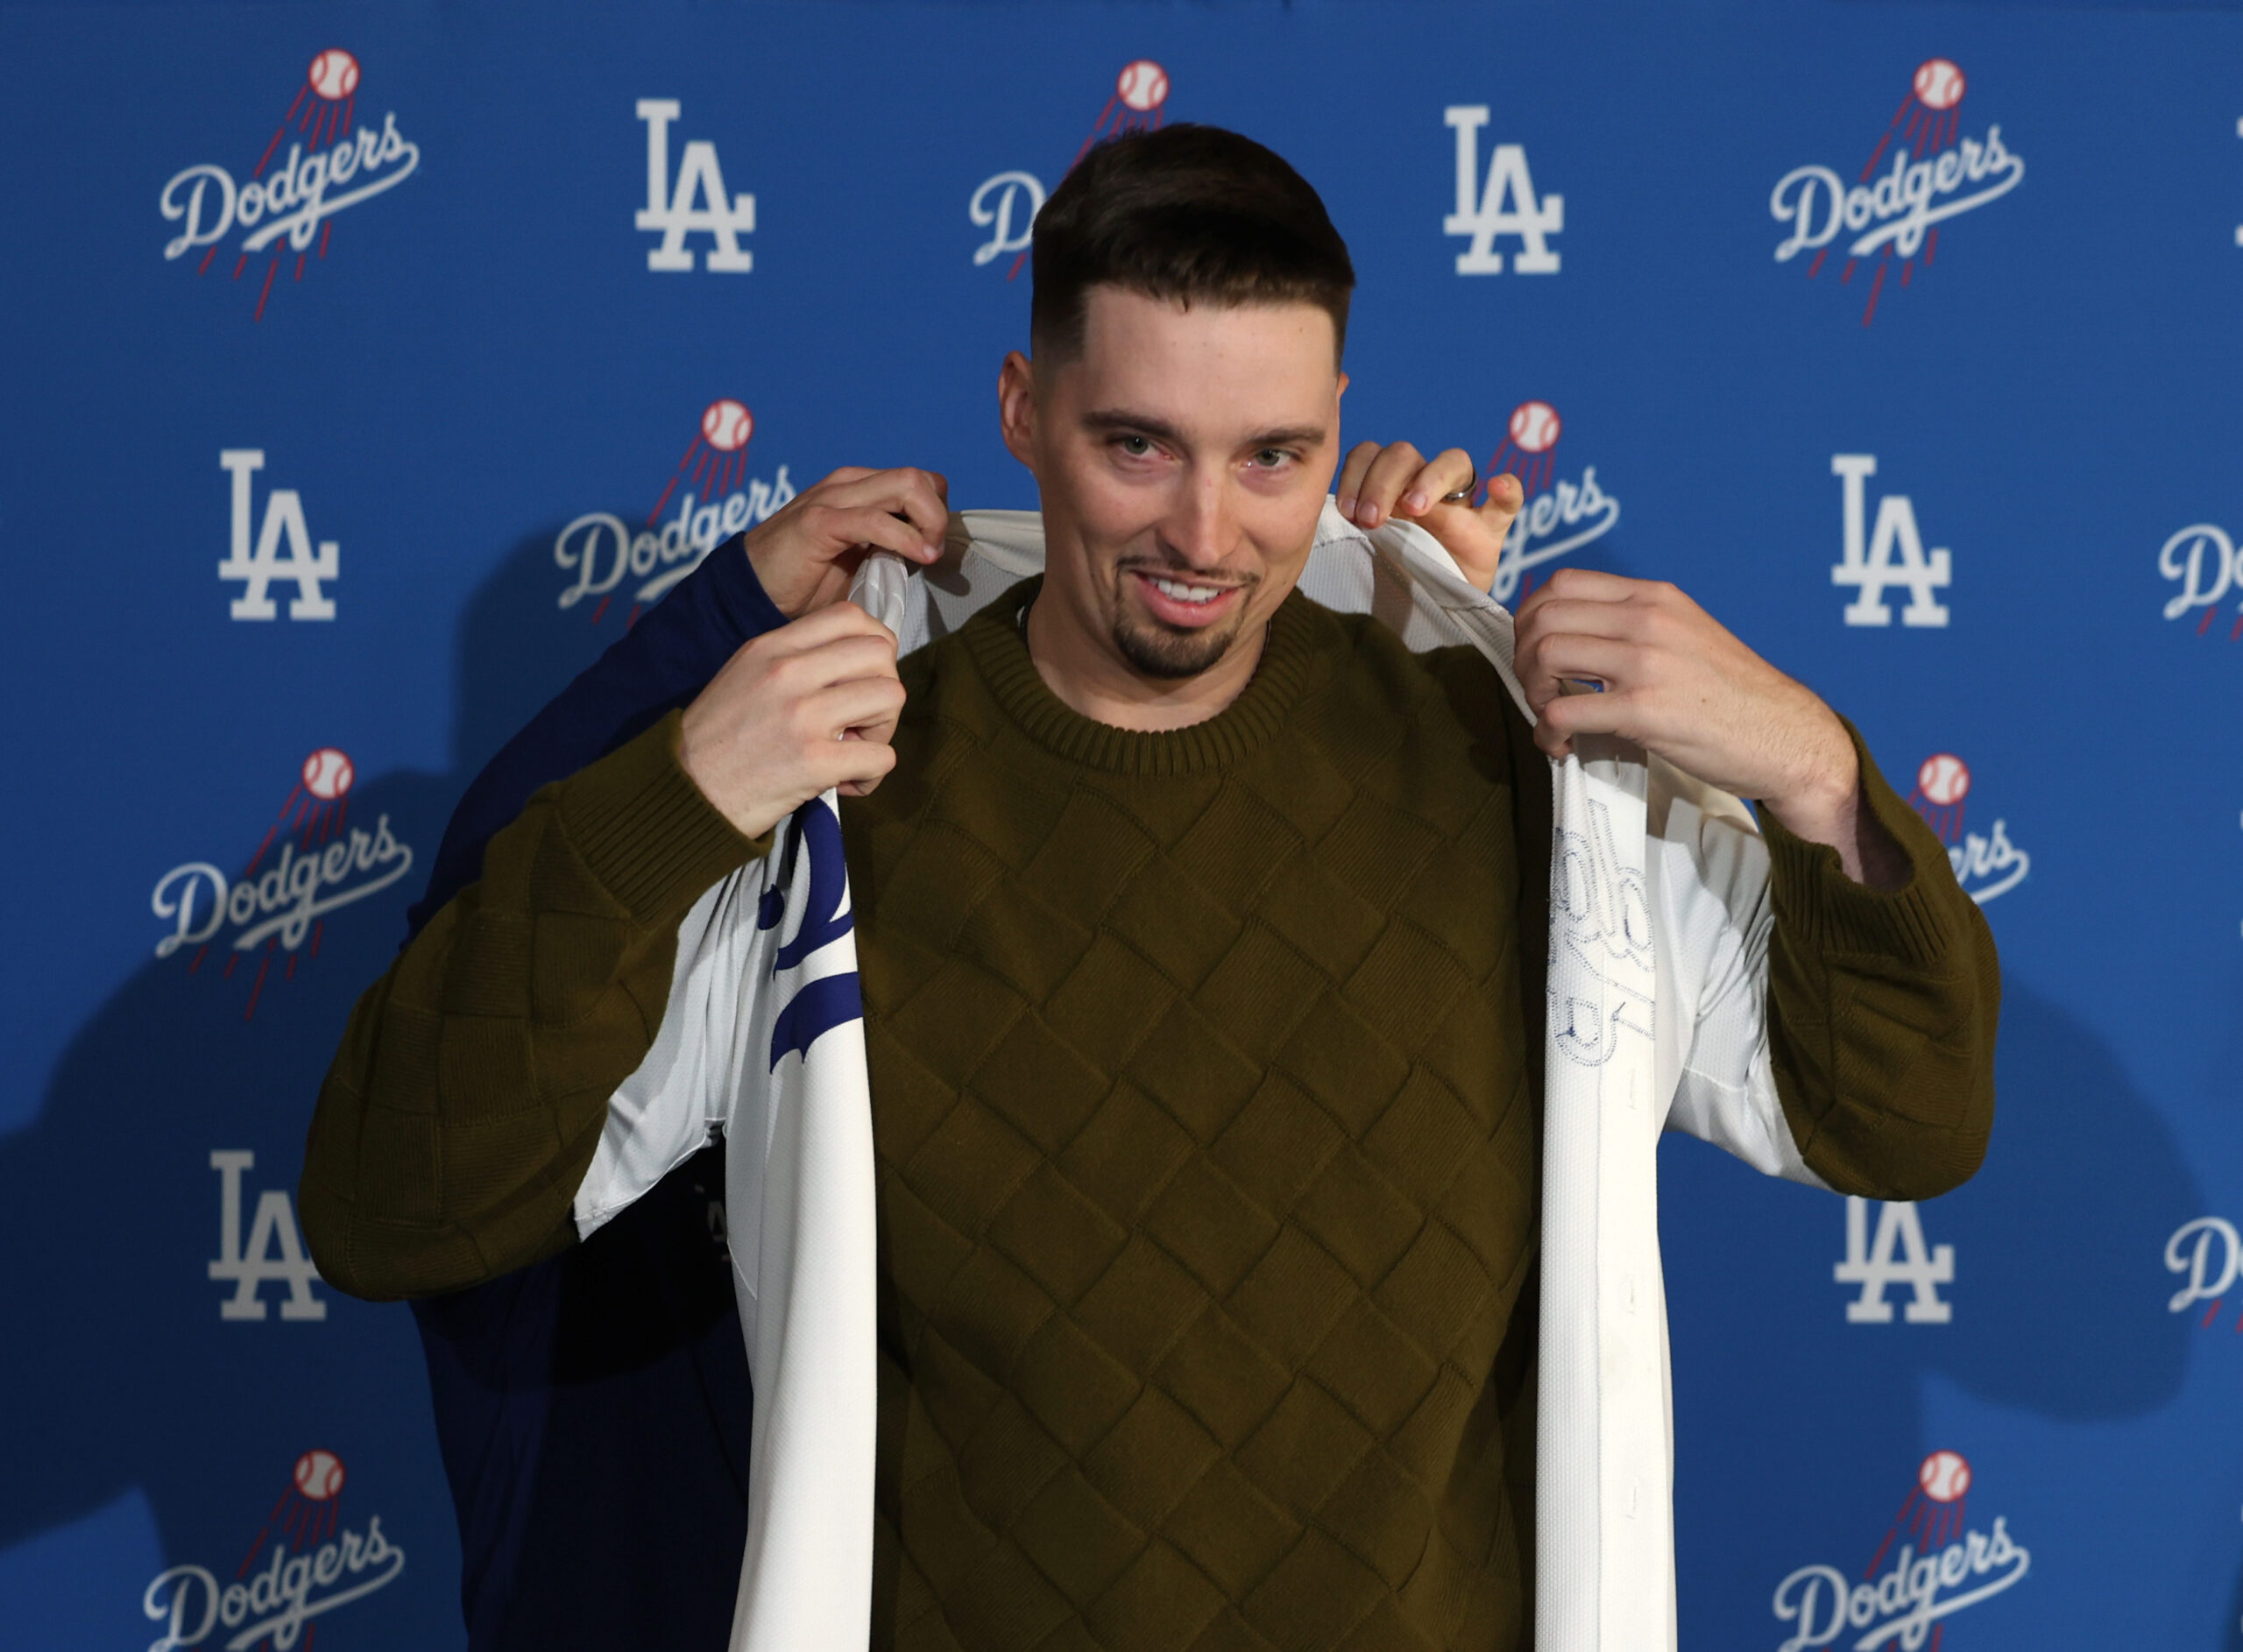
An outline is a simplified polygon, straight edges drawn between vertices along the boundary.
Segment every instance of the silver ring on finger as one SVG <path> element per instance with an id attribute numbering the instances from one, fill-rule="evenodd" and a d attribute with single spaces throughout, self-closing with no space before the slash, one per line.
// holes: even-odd
<path id="1" fill-rule="evenodd" d="M 1475 498 L 1480 484 L 1475 474 L 1463 487 L 1441 496 L 1439 502 L 1446 505 L 1468 504 Z"/>

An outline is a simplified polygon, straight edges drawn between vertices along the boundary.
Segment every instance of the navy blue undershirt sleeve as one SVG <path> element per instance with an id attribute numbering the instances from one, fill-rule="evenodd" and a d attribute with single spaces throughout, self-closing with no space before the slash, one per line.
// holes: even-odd
<path id="1" fill-rule="evenodd" d="M 492 837 L 514 820 L 537 789 L 570 776 L 616 749 L 676 709 L 689 703 L 743 644 L 788 622 L 765 593 L 744 550 L 744 533 L 725 541 L 500 749 L 469 787 L 447 826 L 424 896 L 407 912 L 408 942 L 443 905 L 479 878 L 484 851 Z"/>
<path id="2" fill-rule="evenodd" d="M 541 1652 L 568 1645 L 629 1646 L 641 1652 L 723 1652 L 745 1536 L 753 1394 L 721 1235 L 722 1147 L 709 1147 L 590 1239 L 546 1260 L 455 1295 L 412 1303 L 428 1369 L 434 1422 L 463 1539 L 462 1601 L 471 1652 Z M 738 536 L 722 545 L 512 738 L 472 781 L 449 821 L 423 898 L 407 914 L 410 935 L 480 876 L 484 849 L 541 787 L 576 773 L 694 698 L 744 642 L 787 623 L 762 589 Z"/>

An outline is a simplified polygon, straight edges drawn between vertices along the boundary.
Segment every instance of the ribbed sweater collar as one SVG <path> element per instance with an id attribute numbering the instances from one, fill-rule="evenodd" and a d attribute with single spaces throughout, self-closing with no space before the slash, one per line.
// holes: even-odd
<path id="1" fill-rule="evenodd" d="M 1278 730 L 1328 660 L 1329 649 L 1318 646 L 1322 612 L 1296 591 L 1273 614 L 1261 660 L 1247 687 L 1228 708 L 1201 723 L 1171 731 L 1141 731 L 1120 729 L 1085 717 L 1067 706 L 1044 684 L 1030 655 L 1018 617 L 1041 589 L 1041 575 L 1020 582 L 961 628 L 959 639 L 1000 710 L 1032 740 L 1063 759 L 1114 773 L 1147 776 L 1176 775 L 1220 769 L 1260 747 Z"/>

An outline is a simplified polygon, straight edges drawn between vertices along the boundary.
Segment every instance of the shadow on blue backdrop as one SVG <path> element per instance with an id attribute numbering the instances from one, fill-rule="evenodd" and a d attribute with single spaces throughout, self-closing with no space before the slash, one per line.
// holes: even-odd
<path id="1" fill-rule="evenodd" d="M 2173 1402 L 2186 1374 L 2193 1320 L 2165 1311 L 2170 1284 L 2159 1265 L 2174 1211 L 2200 1209 L 2202 1197 L 2162 1116 L 2132 1086 L 2112 1053 L 2076 1017 L 2012 980 L 2006 985 L 1999 1053 L 1997 1120 L 1984 1169 L 1960 1190 L 1918 1206 L 1927 1240 L 1955 1250 L 1951 1324 L 1848 1324 L 1843 1308 L 1860 1288 L 1832 1279 L 1843 1249 L 1843 1203 L 1829 1194 L 1768 1181 L 1697 1143 L 1679 1140 L 1662 1158 L 1661 1202 L 1676 1383 L 1678 1560 L 1685 1643 L 1772 1647 L 1787 1633 L 1770 1611 L 1775 1585 L 1797 1566 L 1826 1562 L 1859 1578 L 1929 1451 L 1958 1448 L 1969 1458 L 1977 1442 L 1930 1437 L 1926 1380 L 1941 1379 L 1987 1407 L 2073 1423 L 2136 1418 Z M 2088 1494 L 2036 1507 L 2027 1542 L 2036 1570 L 2095 1564 L 2107 1536 L 2104 1500 Z M 1971 1525 L 1984 1528 L 2005 1506 L 1998 1451 L 1981 1460 Z M 2002 1602 L 1992 1600 L 1955 1627 L 1974 1644 L 2003 1644 Z M 1897 1308 L 1912 1298 L 1904 1286 L 1886 1293 Z"/>
<path id="2" fill-rule="evenodd" d="M 349 794 L 350 823 L 371 830 L 381 817 L 415 858 L 400 883 L 325 922 L 316 956 L 279 954 L 259 991 L 256 953 L 228 971 L 219 946 L 190 969 L 190 948 L 145 964 L 78 1031 L 58 1065 L 35 1123 L 0 1141 L 0 1252 L 18 1260 L 0 1278 L 0 1321 L 14 1328 L 0 1394 L 0 1568 L 18 1548 L 31 1564 L 8 1570 L 11 1646 L 145 1646 L 163 1627 L 141 1610 L 154 1569 L 120 1589 L 120 1544 L 145 1557 L 145 1522 L 152 1518 L 159 1567 L 203 1567 L 217 1584 L 255 1584 L 276 1544 L 357 1535 L 364 1563 L 378 1521 L 382 1548 L 403 1556 L 347 1573 L 336 1588 L 394 1570 L 393 1579 L 316 1620 L 344 1644 L 437 1647 L 459 1643 L 458 1544 L 431 1423 L 427 1368 L 406 1307 L 361 1303 L 317 1283 L 318 1319 L 284 1318 L 285 1282 L 261 1285 L 262 1320 L 221 1318 L 236 1286 L 209 1275 L 220 1253 L 223 1182 L 213 1152 L 254 1154 L 239 1174 L 239 1238 L 249 1240 L 262 1194 L 294 1191 L 312 1101 L 354 999 L 392 957 L 458 793 L 492 752 L 623 628 L 554 608 L 552 530 L 521 540 L 466 605 L 455 643 L 454 766 L 447 774 L 363 774 Z M 669 1352 L 619 1330 L 595 1356 L 579 1338 L 555 1353 L 563 1383 L 598 1387 Z M 293 1484 L 300 1453 L 329 1451 L 343 1468 L 340 1493 L 308 1505 Z M 718 1346 L 738 1348 L 737 1322 L 706 1326 Z M 258 841 L 251 830 L 226 851 L 243 865 Z M 204 1643 L 219 1645 L 237 1631 L 220 1624 Z M 731 1317 L 728 1287 L 712 1300 Z"/>

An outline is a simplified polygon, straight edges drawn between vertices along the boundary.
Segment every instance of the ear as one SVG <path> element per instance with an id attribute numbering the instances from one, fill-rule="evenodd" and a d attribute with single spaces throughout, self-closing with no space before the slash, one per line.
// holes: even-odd
<path id="1" fill-rule="evenodd" d="M 1008 451 L 1034 475 L 1037 469 L 1036 453 L 1037 406 L 1034 364 L 1022 351 L 1009 351 L 1001 368 L 998 387 L 1001 437 Z"/>

